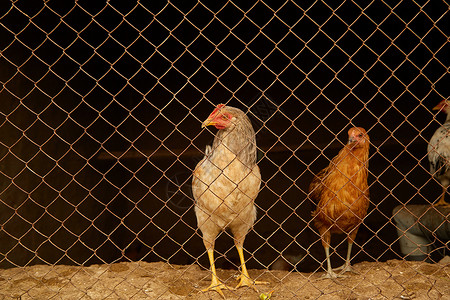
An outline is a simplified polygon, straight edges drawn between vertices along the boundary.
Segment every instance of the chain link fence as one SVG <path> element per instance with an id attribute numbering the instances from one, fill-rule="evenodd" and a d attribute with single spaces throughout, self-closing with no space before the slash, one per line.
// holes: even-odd
<path id="1" fill-rule="evenodd" d="M 81 266 L 101 265 L 109 270 L 124 265 L 117 262 L 153 262 L 158 266 L 170 266 L 177 281 L 190 273 L 178 266 L 209 268 L 208 260 L 195 219 L 191 186 L 192 172 L 207 145 L 211 143 L 216 131 L 199 128 L 216 104 L 223 103 L 240 108 L 250 117 L 256 132 L 259 165 L 263 182 L 257 200 L 258 218 L 245 243 L 247 266 L 251 269 L 288 271 L 276 285 L 283 288 L 283 280 L 304 273 L 308 283 L 289 290 L 289 297 L 297 300 L 306 284 L 314 286 L 320 295 L 326 295 L 326 288 L 315 284 L 311 277 L 322 272 L 325 258 L 318 234 L 311 222 L 311 211 L 315 208 L 306 195 L 313 175 L 325 167 L 344 145 L 347 131 L 352 126 L 364 126 L 371 138 L 369 177 L 371 206 L 356 239 L 352 257 L 352 264 L 405 260 L 409 253 L 402 251 L 399 241 L 414 225 L 402 227 L 394 220 L 393 210 L 397 206 L 410 213 L 410 205 L 435 203 L 443 188 L 428 170 L 427 143 L 446 116 L 430 110 L 440 101 L 449 97 L 449 5 L 444 1 L 224 1 L 205 2 L 185 1 L 166 2 L 162 1 L 9 1 L 0 8 L 0 266 L 11 274 L 0 279 L 5 291 L 34 265 L 50 266 L 43 276 L 54 272 L 69 279 L 63 286 L 76 286 L 79 293 L 71 296 L 90 298 L 88 290 L 101 281 L 94 271 L 80 271 L 68 275 L 59 269 L 62 265 Z M 428 235 L 429 244 L 414 242 L 421 260 L 435 263 L 448 253 L 448 240 L 432 230 Z M 230 235 L 224 232 L 216 243 L 217 265 L 224 272 L 239 268 L 239 260 Z M 126 297 L 118 293 L 119 283 L 112 285 L 104 297 L 130 298 L 150 295 L 148 289 L 124 276 L 118 282 L 136 287 L 137 293 Z M 346 242 L 336 236 L 333 240 L 333 264 L 345 260 Z M 41 299 L 36 292 L 44 280 L 33 272 L 35 283 L 21 289 L 20 297 Z M 191 289 L 206 286 L 210 275 L 206 270 L 200 279 L 186 279 Z M 75 284 L 79 272 L 92 276 L 92 285 Z M 140 278 L 148 283 L 157 271 L 130 265 L 146 274 Z M 438 228 L 448 227 L 448 212 L 442 207 Z M 64 288 L 47 288 L 53 297 L 64 297 Z M 448 265 L 440 265 L 436 272 L 448 280 Z M 412 277 L 397 283 L 405 289 Z M 160 293 L 153 298 L 169 299 L 168 294 Z M 356 288 L 340 287 L 355 293 Z M 168 292 L 170 283 L 161 285 Z M 174 299 L 185 297 L 175 293 Z"/>

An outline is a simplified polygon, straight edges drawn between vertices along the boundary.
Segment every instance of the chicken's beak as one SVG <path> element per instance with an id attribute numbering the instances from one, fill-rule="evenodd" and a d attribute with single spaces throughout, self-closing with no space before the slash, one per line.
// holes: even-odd
<path id="1" fill-rule="evenodd" d="M 217 123 L 213 121 L 214 120 L 207 118 L 209 119 L 207 119 L 202 123 L 201 128 L 203 128 L 210 125 L 214 125 Z"/>
<path id="2" fill-rule="evenodd" d="M 359 142 L 359 139 L 358 138 L 354 136 L 350 136 L 348 140 L 348 144 L 355 143 Z"/>
<path id="3" fill-rule="evenodd" d="M 444 100 L 440 101 L 435 107 L 434 106 L 432 110 L 439 110 L 437 111 L 441 110 L 447 106 L 448 106 L 448 100 Z"/>

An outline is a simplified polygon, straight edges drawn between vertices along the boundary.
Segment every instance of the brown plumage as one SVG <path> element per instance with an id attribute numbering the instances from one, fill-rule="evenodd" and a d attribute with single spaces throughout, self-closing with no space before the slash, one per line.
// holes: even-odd
<path id="1" fill-rule="evenodd" d="M 326 278 L 334 278 L 338 276 L 331 267 L 329 250 L 332 233 L 343 233 L 348 235 L 348 249 L 346 261 L 344 265 L 337 269 L 343 269 L 342 273 L 351 270 L 350 262 L 351 248 L 359 227 L 367 213 L 369 205 L 368 173 L 369 141 L 369 137 L 364 129 L 359 127 L 353 127 L 348 132 L 349 138 L 348 142 L 335 158 L 334 157 L 328 166 L 317 174 L 311 183 L 309 188 L 310 198 L 317 204 L 317 208 L 313 213 L 313 221 L 320 234 L 327 258 L 327 271 Z"/>
<path id="2" fill-rule="evenodd" d="M 246 234 L 253 225 L 256 218 L 256 209 L 254 205 L 254 201 L 258 194 L 261 181 L 260 170 L 256 163 L 256 146 L 255 133 L 248 117 L 240 109 L 219 104 L 207 119 L 203 122 L 202 127 L 213 125 L 219 130 L 214 139 L 212 147 L 206 146 L 205 156 L 197 165 L 194 171 L 192 184 L 195 203 L 195 210 L 199 229 L 201 230 L 210 261 L 212 274 L 212 283 L 203 291 L 215 290 L 223 296 L 222 289 L 227 287 L 217 279 L 213 255 L 215 239 L 220 231 L 229 228 L 234 236 L 235 245 L 238 251 L 241 262 L 241 275 L 237 287 L 254 285 L 262 282 L 256 282 L 250 279 L 245 264 L 243 253 L 243 245 Z"/>

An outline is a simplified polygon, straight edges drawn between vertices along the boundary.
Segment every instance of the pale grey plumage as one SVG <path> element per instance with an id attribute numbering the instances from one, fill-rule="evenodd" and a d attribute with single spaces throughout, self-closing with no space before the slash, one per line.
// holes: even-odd
<path id="1" fill-rule="evenodd" d="M 213 251 L 215 240 L 220 231 L 229 228 L 233 234 L 235 243 L 241 262 L 241 272 L 240 281 L 237 287 L 264 283 L 251 280 L 246 269 L 243 251 L 243 245 L 246 235 L 256 220 L 256 209 L 254 201 L 258 194 L 261 182 L 260 170 L 256 163 L 257 153 L 255 134 L 254 130 L 248 117 L 240 109 L 219 104 L 202 126 L 214 125 L 219 129 L 214 139 L 212 147 L 206 147 L 204 158 L 197 165 L 193 174 L 192 190 L 195 201 L 195 209 L 198 226 L 202 233 L 205 246 L 208 252 L 212 273 L 212 281 L 210 286 L 203 291 L 215 290 L 223 296 L 222 289 L 227 288 L 217 277 L 215 268 Z"/>

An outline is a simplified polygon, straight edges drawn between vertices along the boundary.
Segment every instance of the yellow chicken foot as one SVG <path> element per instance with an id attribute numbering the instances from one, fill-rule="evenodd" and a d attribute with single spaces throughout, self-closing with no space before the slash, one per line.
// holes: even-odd
<path id="1" fill-rule="evenodd" d="M 269 284 L 269 282 L 261 281 L 255 281 L 251 279 L 248 273 L 245 263 L 243 252 L 243 248 L 241 247 L 236 246 L 240 258 L 241 266 L 241 275 L 237 278 L 240 280 L 237 286 L 236 285 L 236 289 L 241 287 L 246 286 L 250 287 L 257 291 L 255 285 L 258 285 Z"/>
<path id="2" fill-rule="evenodd" d="M 235 289 L 232 287 L 230 287 L 222 283 L 213 275 L 213 278 L 209 287 L 202 290 L 200 291 L 202 292 L 215 291 L 219 293 L 224 299 L 226 298 L 222 290 L 222 289 L 233 290 Z"/>
<path id="3" fill-rule="evenodd" d="M 234 288 L 230 287 L 219 281 L 218 277 L 217 277 L 214 259 L 214 252 L 213 248 L 208 250 L 208 255 L 211 267 L 212 277 L 211 283 L 210 286 L 202 290 L 200 291 L 202 292 L 212 291 L 211 290 L 218 292 L 225 300 L 225 296 L 222 290 L 223 289 L 234 290 Z"/>
<path id="4" fill-rule="evenodd" d="M 447 189 L 445 188 L 444 187 L 442 195 L 437 203 L 434 204 L 434 206 L 449 206 L 450 204 L 450 203 L 446 202 L 445 200 L 445 196 L 447 192 Z"/>

